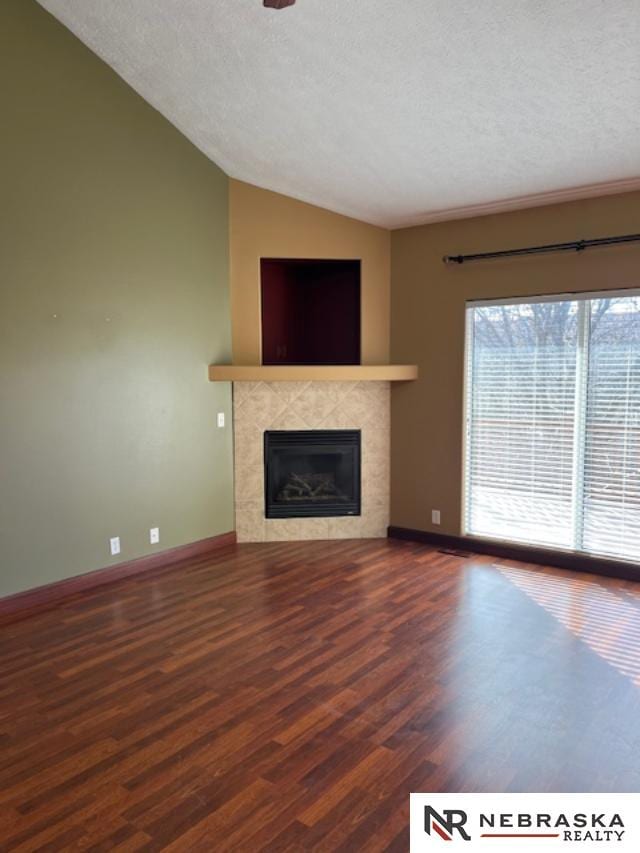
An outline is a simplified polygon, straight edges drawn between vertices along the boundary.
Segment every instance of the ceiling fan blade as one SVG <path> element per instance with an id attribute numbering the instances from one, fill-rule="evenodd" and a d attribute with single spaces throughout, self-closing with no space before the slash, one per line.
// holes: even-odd
<path id="1" fill-rule="evenodd" d="M 295 4 L 296 0 L 263 0 L 263 5 L 268 8 L 281 9 Z"/>

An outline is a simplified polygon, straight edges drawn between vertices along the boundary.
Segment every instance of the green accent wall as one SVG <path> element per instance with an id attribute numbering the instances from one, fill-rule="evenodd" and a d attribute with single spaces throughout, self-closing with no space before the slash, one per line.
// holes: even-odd
<path id="1" fill-rule="evenodd" d="M 2 127 L 0 155 L 0 596 L 19 591 L 232 530 L 233 523 L 230 386 L 207 382 L 207 364 L 231 360 L 228 270 L 228 178 L 82 44 L 32 0 L 4 0 L 0 6 L 0 75 L 2 90 Z M 122 553 L 109 557 L 109 537 L 121 536 Z M 161 545 L 149 546 L 149 527 L 160 526 Z M 227 413 L 227 429 L 216 428 L 216 412 Z"/>

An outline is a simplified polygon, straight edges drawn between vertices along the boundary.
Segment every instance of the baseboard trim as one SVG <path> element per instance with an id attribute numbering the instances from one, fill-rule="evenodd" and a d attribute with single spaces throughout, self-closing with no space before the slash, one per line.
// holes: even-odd
<path id="1" fill-rule="evenodd" d="M 0 617 L 28 610 L 48 608 L 77 593 L 86 591 L 136 575 L 173 565 L 173 564 L 205 555 L 236 544 L 236 533 L 233 531 L 107 567 L 11 595 L 0 599 Z"/>
<path id="2" fill-rule="evenodd" d="M 633 581 L 640 581 L 640 566 L 636 564 L 555 550 L 463 536 L 449 535 L 394 526 L 389 526 L 388 537 L 431 545 L 435 547 L 468 551 L 475 553 L 565 569 Z"/>

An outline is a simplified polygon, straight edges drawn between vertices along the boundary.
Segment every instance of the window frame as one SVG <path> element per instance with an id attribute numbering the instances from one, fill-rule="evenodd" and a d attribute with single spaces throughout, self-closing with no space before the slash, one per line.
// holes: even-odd
<path id="1" fill-rule="evenodd" d="M 462 469 L 460 527 L 463 536 L 488 542 L 492 541 L 527 548 L 552 552 L 559 552 L 594 559 L 602 558 L 625 563 L 637 563 L 636 558 L 605 555 L 583 550 L 584 534 L 584 488 L 588 390 L 590 329 L 590 312 L 587 303 L 601 299 L 630 298 L 640 298 L 640 288 L 635 286 L 627 288 L 542 294 L 530 296 L 505 297 L 465 300 L 464 337 L 463 390 Z M 568 547 L 543 545 L 536 543 L 474 533 L 469 530 L 470 510 L 470 490 L 468 486 L 470 467 L 470 433 L 472 426 L 472 403 L 474 339 L 473 309 L 483 307 L 525 305 L 543 303 L 569 302 L 583 303 L 578 308 L 578 352 L 576 368 L 580 375 L 576 380 L 574 447 L 573 451 L 572 504 L 573 543 L 578 543 L 581 547 Z"/>

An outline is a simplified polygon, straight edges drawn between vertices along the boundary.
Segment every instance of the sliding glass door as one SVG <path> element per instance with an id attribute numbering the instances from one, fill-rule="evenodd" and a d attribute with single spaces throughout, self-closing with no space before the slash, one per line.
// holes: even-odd
<path id="1" fill-rule="evenodd" d="M 465 527 L 468 534 L 631 559 L 640 559 L 640 295 L 617 294 L 525 301 L 471 303 L 467 310 Z"/>
<path id="2" fill-rule="evenodd" d="M 584 506 L 581 550 L 640 561 L 640 296 L 612 300 L 604 298 L 590 301 L 591 325 L 588 362 L 588 398 L 586 407 L 584 481 Z"/>

